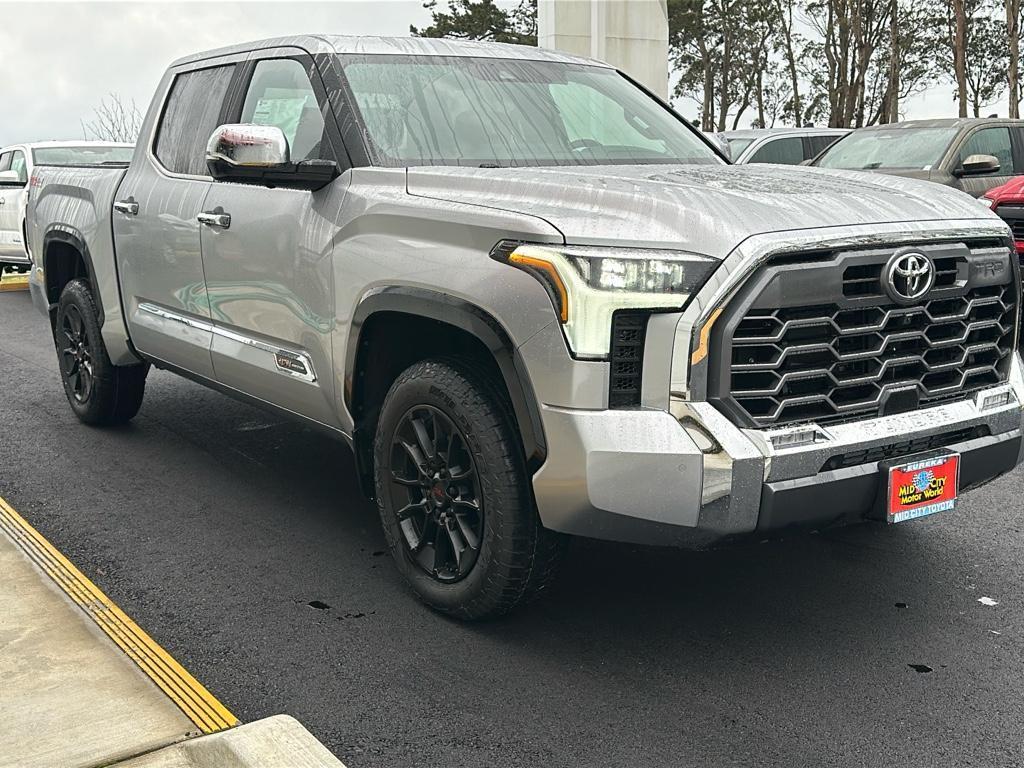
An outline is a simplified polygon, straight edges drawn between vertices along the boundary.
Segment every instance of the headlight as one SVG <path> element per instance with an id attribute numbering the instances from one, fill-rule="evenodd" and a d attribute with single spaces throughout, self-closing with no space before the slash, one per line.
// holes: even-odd
<path id="1" fill-rule="evenodd" d="M 682 309 L 697 289 L 704 284 L 719 262 L 706 256 L 681 251 L 579 246 L 537 245 L 503 241 L 492 250 L 491 257 L 530 273 L 545 285 L 562 323 L 572 352 L 578 357 L 603 358 L 609 353 L 612 314 L 618 309 Z"/>
<path id="2" fill-rule="evenodd" d="M 994 210 L 994 200 L 988 197 L 982 196 L 978 198 L 977 197 L 977 201 L 982 204 L 986 207 Z"/>

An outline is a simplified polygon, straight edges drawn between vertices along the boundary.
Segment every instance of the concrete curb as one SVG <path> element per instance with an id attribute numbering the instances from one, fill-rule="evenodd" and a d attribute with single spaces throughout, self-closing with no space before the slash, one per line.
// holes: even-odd
<path id="1" fill-rule="evenodd" d="M 113 764 L 110 768 L 346 768 L 327 749 L 295 719 L 286 715 L 278 715 L 227 730 L 178 743 L 141 756 Z"/>

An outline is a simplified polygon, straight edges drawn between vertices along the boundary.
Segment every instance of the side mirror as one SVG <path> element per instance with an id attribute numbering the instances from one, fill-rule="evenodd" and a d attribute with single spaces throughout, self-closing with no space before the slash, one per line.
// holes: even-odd
<path id="1" fill-rule="evenodd" d="M 991 155 L 981 154 L 975 154 L 967 157 L 958 169 L 955 175 L 962 176 L 982 175 L 1000 171 L 1000 163 L 997 157 Z"/>
<path id="2" fill-rule="evenodd" d="M 247 124 L 228 124 L 217 127 L 207 143 L 206 160 L 210 172 L 214 179 L 263 184 L 269 186 L 285 186 L 313 190 L 320 189 L 337 176 L 337 165 L 333 161 L 308 160 L 295 163 L 291 162 L 288 142 L 282 131 L 277 126 Z"/>
<path id="3" fill-rule="evenodd" d="M 5 171 L 0 171 L 0 186 L 9 187 L 21 187 L 25 186 L 26 182 L 22 180 L 18 171 L 10 170 Z"/>

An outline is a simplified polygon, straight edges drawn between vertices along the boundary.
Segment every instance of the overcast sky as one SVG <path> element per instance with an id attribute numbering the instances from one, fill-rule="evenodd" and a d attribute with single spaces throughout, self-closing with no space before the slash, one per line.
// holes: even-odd
<path id="1" fill-rule="evenodd" d="M 50 3 L 49 2 L 0 3 L 0 145 L 31 140 L 82 138 L 81 119 L 90 119 L 93 108 L 110 91 L 135 100 L 143 113 L 166 66 L 178 56 L 233 43 L 287 34 L 310 32 L 347 34 L 408 35 L 409 24 L 428 25 L 430 18 L 419 0 L 342 0 L 322 3 L 286 2 L 221 3 L 211 2 Z M 954 107 L 949 86 L 936 87 L 907 105 L 907 118 L 950 116 Z M 692 104 L 678 104 L 685 117 L 694 117 L 696 110 Z M 1005 113 L 1005 103 L 986 111 Z"/>

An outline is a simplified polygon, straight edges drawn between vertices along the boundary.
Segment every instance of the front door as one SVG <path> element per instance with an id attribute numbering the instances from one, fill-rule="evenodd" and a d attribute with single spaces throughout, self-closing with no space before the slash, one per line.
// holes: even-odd
<path id="1" fill-rule="evenodd" d="M 211 354 L 219 382 L 325 424 L 337 425 L 330 337 L 335 323 L 332 256 L 337 227 L 341 179 L 317 191 L 213 181 L 203 207 L 212 219 L 200 230 L 207 292 L 214 329 Z M 238 116 L 230 122 L 279 126 L 288 141 L 291 160 L 335 159 L 329 136 L 325 134 L 326 95 L 310 58 L 298 53 L 255 61 Z"/>
<path id="2" fill-rule="evenodd" d="M 21 150 L 14 150 L 0 154 L 0 171 L 13 171 L 19 174 L 17 182 L 0 184 L 0 257 L 22 260 L 27 259 L 23 238 L 23 221 L 26 193 L 28 182 L 25 153 Z"/>
<path id="3" fill-rule="evenodd" d="M 162 110 L 156 105 L 147 118 L 142 135 L 156 137 L 146 153 L 138 153 L 116 195 L 113 216 L 116 249 L 126 315 L 133 344 L 144 354 L 212 380 L 214 375 L 210 352 L 212 333 L 210 306 L 207 299 L 201 254 L 199 215 L 211 184 L 204 162 L 207 141 L 218 125 L 234 70 L 233 64 L 171 74 L 172 82 L 161 84 L 168 96 Z"/>
<path id="4" fill-rule="evenodd" d="M 957 154 L 955 168 L 962 166 L 963 161 L 972 155 L 991 155 L 996 157 L 1000 164 L 999 170 L 988 174 L 958 177 L 959 188 L 975 197 L 979 197 L 987 191 L 1003 184 L 1015 175 L 1014 162 L 1014 154 L 1012 149 L 1010 129 L 1006 126 L 993 126 L 977 129 L 966 137 Z"/>

